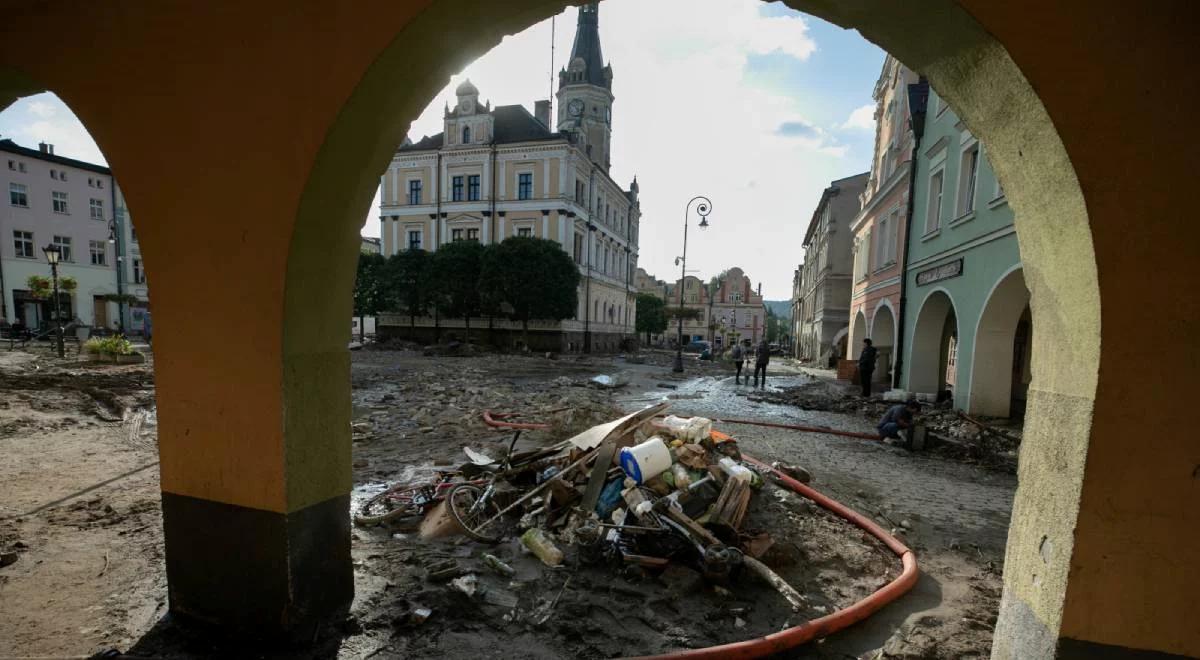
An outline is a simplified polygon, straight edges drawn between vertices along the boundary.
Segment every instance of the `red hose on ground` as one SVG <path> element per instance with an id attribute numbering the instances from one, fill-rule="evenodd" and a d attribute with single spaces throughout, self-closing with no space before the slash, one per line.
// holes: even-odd
<path id="1" fill-rule="evenodd" d="M 744 460 L 773 473 L 782 484 L 878 538 L 902 559 L 902 572 L 897 578 L 865 598 L 842 610 L 760 638 L 699 649 L 691 649 L 655 656 L 645 656 L 640 660 L 663 660 L 683 658 L 728 659 L 732 658 L 741 659 L 765 657 L 829 635 L 865 619 L 912 588 L 918 579 L 918 568 L 915 556 L 905 545 L 873 521 L 835 500 L 743 453 Z"/>
<path id="2" fill-rule="evenodd" d="M 483 421 L 489 426 L 496 428 L 501 428 L 525 430 L 540 430 L 549 428 L 549 424 L 538 423 L 509 422 L 504 420 L 519 416 L 519 413 L 495 413 L 486 409 L 483 413 Z"/>

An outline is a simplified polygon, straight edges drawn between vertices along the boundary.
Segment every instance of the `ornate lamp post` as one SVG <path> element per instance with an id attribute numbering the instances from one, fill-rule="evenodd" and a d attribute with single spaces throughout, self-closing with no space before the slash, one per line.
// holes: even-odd
<path id="1" fill-rule="evenodd" d="M 691 199 L 685 207 L 683 255 L 675 261 L 681 265 L 681 276 L 679 288 L 679 313 L 677 332 L 677 353 L 673 369 L 677 373 L 683 372 L 683 361 L 682 357 L 683 341 L 683 330 L 684 290 L 686 275 L 686 257 L 688 220 L 693 204 L 700 219 L 699 227 L 702 231 L 708 227 L 707 217 L 711 211 L 711 202 L 707 197 L 698 196 Z"/>
<path id="2" fill-rule="evenodd" d="M 55 320 L 57 329 L 57 350 L 59 358 L 64 358 L 65 354 L 62 318 L 60 309 L 59 288 L 59 280 L 57 268 L 61 257 L 61 251 L 58 246 L 51 244 L 42 249 L 44 254 L 51 267 L 52 273 Z"/>
<path id="3" fill-rule="evenodd" d="M 119 230 L 120 228 L 115 218 L 108 222 L 109 232 L 108 243 L 114 246 L 114 258 L 116 269 L 116 282 L 118 298 L 118 327 L 121 334 L 124 335 L 124 312 L 125 300 L 123 286 L 123 256 L 121 252 L 121 245 L 119 241 Z"/>

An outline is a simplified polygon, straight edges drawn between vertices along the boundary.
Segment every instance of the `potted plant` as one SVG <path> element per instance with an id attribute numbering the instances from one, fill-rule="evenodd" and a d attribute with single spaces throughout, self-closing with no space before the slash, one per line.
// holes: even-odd
<path id="1" fill-rule="evenodd" d="M 129 364 L 144 363 L 145 355 L 133 350 L 132 345 L 123 335 L 114 335 L 107 337 L 95 337 L 88 340 L 84 343 L 84 349 L 91 361 L 110 362 L 118 364 Z"/>

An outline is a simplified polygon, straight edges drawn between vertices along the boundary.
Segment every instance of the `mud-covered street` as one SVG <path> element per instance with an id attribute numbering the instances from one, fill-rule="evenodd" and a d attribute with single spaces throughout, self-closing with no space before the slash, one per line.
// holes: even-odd
<path id="1" fill-rule="evenodd" d="M 355 527 L 352 532 L 357 594 L 348 623 L 326 633 L 307 657 L 606 657 L 661 652 L 757 637 L 849 605 L 897 575 L 899 560 L 862 532 L 770 483 L 759 494 L 746 526 L 768 532 L 776 548 L 765 557 L 808 597 L 808 610 L 792 614 L 774 591 L 761 585 L 736 583 L 727 591 L 712 589 L 695 571 L 673 566 L 659 575 L 572 563 L 549 570 L 512 538 L 491 547 L 459 536 L 429 541 L 401 527 Z M 145 657 L 199 657 L 232 652 L 229 645 L 172 625 L 166 612 L 150 368 L 146 366 L 63 368 L 21 352 L 0 355 L 0 452 L 0 552 L 15 553 L 16 561 L 0 569 L 0 656 L 83 656 L 110 649 Z M 482 411 L 521 412 L 524 420 L 549 422 L 550 429 L 524 432 L 518 448 L 543 446 L 666 397 L 674 414 L 773 421 L 870 432 L 874 425 L 862 415 L 814 411 L 747 398 L 753 388 L 734 384 L 731 371 L 690 360 L 684 380 L 670 374 L 670 355 L 649 352 L 637 363 L 617 357 L 471 356 L 424 355 L 418 351 L 364 350 L 353 353 L 354 506 L 387 485 L 467 460 L 462 447 L 501 455 L 513 434 L 483 425 Z M 874 519 L 914 549 L 922 573 L 915 589 L 862 624 L 795 652 L 794 657 L 830 658 L 863 657 L 938 658 L 987 657 L 1001 588 L 1000 573 L 1015 476 L 936 454 L 836 436 L 718 423 L 747 452 L 762 460 L 799 464 L 813 473 L 812 486 Z M 427 576 L 431 565 L 453 559 L 478 577 L 485 598 L 472 598 Z M 791 366 L 773 364 L 770 389 L 811 383 L 814 377 Z M 502 579 L 483 566 L 482 554 L 494 554 L 516 570 Z M 597 375 L 613 376 L 616 388 L 590 382 Z M 295 657 L 295 652 L 254 652 L 260 657 Z"/>

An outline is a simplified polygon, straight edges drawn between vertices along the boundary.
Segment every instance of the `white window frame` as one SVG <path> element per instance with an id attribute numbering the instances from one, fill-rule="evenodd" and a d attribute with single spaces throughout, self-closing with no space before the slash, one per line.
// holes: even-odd
<path id="1" fill-rule="evenodd" d="M 28 191 L 28 187 L 24 184 L 14 182 L 10 182 L 10 205 L 21 208 L 29 208 Z M 14 196 L 19 194 L 23 199 L 24 203 L 22 204 L 17 203 Z"/>
<path id="2" fill-rule="evenodd" d="M 53 235 L 51 243 L 59 248 L 60 252 L 60 261 L 65 262 L 74 262 L 73 242 L 70 236 L 58 235 Z"/>
<path id="3" fill-rule="evenodd" d="M 55 213 L 69 215 L 69 197 L 68 193 L 61 191 L 52 191 L 52 208 Z"/>
<path id="4" fill-rule="evenodd" d="M 956 188 L 956 210 L 955 219 L 965 216 L 975 211 L 978 205 L 977 194 L 980 165 L 982 158 L 982 146 L 976 139 L 972 138 L 961 147 L 959 161 L 958 184 Z M 974 172 L 968 170 L 968 160 L 974 152 Z"/>
<path id="5" fill-rule="evenodd" d="M 90 218 L 94 220 L 103 221 L 105 220 L 104 215 L 104 206 L 103 199 L 89 198 L 89 208 Z"/>
<path id="6" fill-rule="evenodd" d="M 534 229 L 532 225 L 523 225 L 515 228 L 516 232 L 515 236 L 521 237 L 522 236 L 530 237 L 534 237 Z M 526 234 L 522 234 L 522 232 L 527 232 Z"/>
<path id="7" fill-rule="evenodd" d="M 94 266 L 107 266 L 107 242 L 103 241 L 89 240 L 90 263 Z"/>
<path id="8" fill-rule="evenodd" d="M 14 250 L 15 256 L 21 258 L 36 259 L 36 245 L 34 232 L 25 230 L 14 229 L 12 234 L 13 238 Z M 28 245 L 28 251 L 23 247 Z M 19 242 L 22 247 L 18 247 Z"/>
<path id="9" fill-rule="evenodd" d="M 883 269 L 889 265 L 888 252 L 888 238 L 890 222 L 890 218 L 886 213 L 876 222 L 876 230 L 875 245 L 876 259 L 875 270 Z"/>
<path id="10" fill-rule="evenodd" d="M 944 210 L 945 186 L 945 167 L 944 162 L 931 172 L 928 183 L 926 202 L 926 213 L 924 235 L 930 235 L 940 230 L 941 226 L 941 217 Z M 937 195 L 937 201 L 935 206 L 934 200 L 933 185 L 936 177 L 940 183 Z"/>

